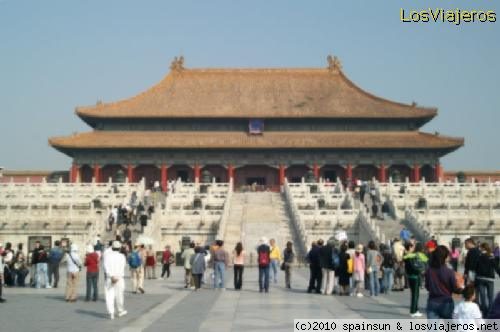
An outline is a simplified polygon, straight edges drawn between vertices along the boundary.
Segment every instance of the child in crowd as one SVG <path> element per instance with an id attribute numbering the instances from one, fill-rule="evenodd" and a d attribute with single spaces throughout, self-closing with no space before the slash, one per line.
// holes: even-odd
<path id="1" fill-rule="evenodd" d="M 462 324 L 469 323 L 474 323 L 477 325 L 483 323 L 482 316 L 481 312 L 478 305 L 474 301 L 476 297 L 475 292 L 475 288 L 473 284 L 468 284 L 464 289 L 462 293 L 464 300 L 457 304 L 454 309 L 453 315 L 453 319 Z"/>

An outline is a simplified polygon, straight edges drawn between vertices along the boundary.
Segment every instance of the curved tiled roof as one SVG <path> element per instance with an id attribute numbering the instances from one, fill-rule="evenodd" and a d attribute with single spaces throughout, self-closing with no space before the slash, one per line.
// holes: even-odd
<path id="1" fill-rule="evenodd" d="M 333 72 L 327 69 L 184 69 L 171 71 L 162 81 L 139 95 L 121 101 L 110 103 L 100 103 L 94 106 L 77 108 L 76 113 L 84 119 L 125 118 L 419 118 L 430 119 L 436 115 L 437 109 L 403 104 L 383 99 L 366 92 L 355 85 L 340 70 Z"/>
<path id="2" fill-rule="evenodd" d="M 56 148 L 60 150 L 91 149 L 241 149 L 278 149 L 282 148 L 295 149 L 438 149 L 454 150 L 464 144 L 463 138 L 455 138 L 429 134 L 416 131 L 392 132 L 280 132 L 266 132 L 261 135 L 252 135 L 242 132 L 220 132 L 142 131 L 92 131 L 71 136 L 50 138 L 49 143 Z"/>

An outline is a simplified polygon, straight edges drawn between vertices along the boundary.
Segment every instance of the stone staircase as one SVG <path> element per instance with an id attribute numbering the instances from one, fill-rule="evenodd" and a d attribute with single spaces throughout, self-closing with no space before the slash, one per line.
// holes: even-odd
<path id="1" fill-rule="evenodd" d="M 295 241 L 290 225 L 290 220 L 287 214 L 285 203 L 280 193 L 262 192 L 255 193 L 234 193 L 231 199 L 231 208 L 224 237 L 226 250 L 232 252 L 237 242 L 242 240 L 243 246 L 247 253 L 247 264 L 255 265 L 256 261 L 256 248 L 259 242 L 260 238 L 265 237 L 269 239 L 274 238 L 282 251 L 287 241 Z"/>
<path id="2" fill-rule="evenodd" d="M 378 207 L 378 214 L 379 218 L 372 218 L 375 222 L 375 223 L 380 229 L 381 234 L 384 234 L 386 244 L 389 240 L 393 240 L 395 238 L 399 238 L 399 234 L 401 230 L 403 222 L 396 218 L 391 217 L 393 216 L 388 215 L 382 220 L 381 205 L 379 202 Z M 369 212 L 371 216 L 372 201 L 368 192 L 365 196 L 364 203 L 367 204 L 370 210 Z"/>

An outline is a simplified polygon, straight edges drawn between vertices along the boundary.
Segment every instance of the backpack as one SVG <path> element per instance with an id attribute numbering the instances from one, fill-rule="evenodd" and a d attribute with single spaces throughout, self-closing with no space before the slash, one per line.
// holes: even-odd
<path id="1" fill-rule="evenodd" d="M 353 259 L 351 258 L 350 257 L 347 261 L 347 272 L 348 274 L 352 274 L 353 272 Z"/>
<path id="2" fill-rule="evenodd" d="M 266 267 L 269 265 L 270 261 L 270 257 L 268 252 L 263 250 L 262 250 L 258 252 L 258 263 L 260 267 Z"/>
<path id="3" fill-rule="evenodd" d="M 133 251 L 130 255 L 128 259 L 128 263 L 131 268 L 139 268 L 137 267 L 141 266 L 142 262 L 140 255 L 138 251 Z"/>
<path id="4" fill-rule="evenodd" d="M 425 263 L 420 259 L 416 256 L 415 257 L 409 258 L 409 265 L 410 271 L 407 271 L 408 274 L 413 275 L 420 275 L 425 269 Z"/>
<path id="5" fill-rule="evenodd" d="M 49 261 L 52 263 L 58 263 L 62 260 L 63 256 L 63 250 L 54 248 L 50 250 L 49 255 Z"/>
<path id="6" fill-rule="evenodd" d="M 382 264 L 384 268 L 394 268 L 395 263 L 394 256 L 390 253 L 385 253 L 383 257 L 384 259 Z"/>
<path id="7" fill-rule="evenodd" d="M 338 268 L 340 265 L 340 258 L 336 249 L 335 249 L 333 250 L 332 251 L 332 264 L 334 269 L 338 269 Z"/>

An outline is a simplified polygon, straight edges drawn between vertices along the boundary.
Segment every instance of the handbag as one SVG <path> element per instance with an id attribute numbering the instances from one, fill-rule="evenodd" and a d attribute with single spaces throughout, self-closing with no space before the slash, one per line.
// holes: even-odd
<path id="1" fill-rule="evenodd" d="M 283 262 L 280 267 L 281 270 L 284 271 L 286 270 L 286 267 L 285 262 Z"/>

